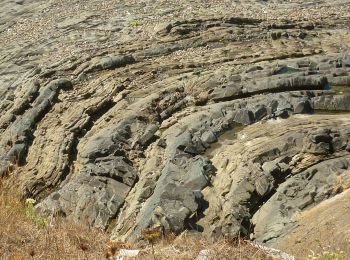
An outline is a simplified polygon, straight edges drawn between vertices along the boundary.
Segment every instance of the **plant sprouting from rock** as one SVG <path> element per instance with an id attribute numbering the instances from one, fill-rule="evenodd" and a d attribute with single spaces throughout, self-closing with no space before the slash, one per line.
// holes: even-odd
<path id="1" fill-rule="evenodd" d="M 36 225 L 41 226 L 46 226 L 48 222 L 46 217 L 43 217 L 38 214 L 34 206 L 34 205 L 36 202 L 36 200 L 31 198 L 28 198 L 25 203 L 26 205 L 25 209 L 25 213 L 26 217 L 35 223 Z"/>

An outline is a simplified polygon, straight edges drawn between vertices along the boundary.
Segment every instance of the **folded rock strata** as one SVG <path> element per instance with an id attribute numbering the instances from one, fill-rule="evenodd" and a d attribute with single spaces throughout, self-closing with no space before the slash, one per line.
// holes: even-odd
<path id="1" fill-rule="evenodd" d="M 213 237 L 235 237 L 240 234 L 273 246 L 279 246 L 300 224 L 300 214 L 348 189 L 350 150 L 350 104 L 349 3 L 342 1 L 292 1 L 209 1 L 123 1 L 37 1 L 26 0 L 14 2 L 6 0 L 0 12 L 0 59 L 0 176 L 14 175 L 23 196 L 38 198 L 37 208 L 48 214 L 58 214 L 99 228 L 112 230 L 112 238 L 139 241 L 142 229 L 159 226 L 166 232 L 180 233 L 185 230 L 194 230 Z"/>

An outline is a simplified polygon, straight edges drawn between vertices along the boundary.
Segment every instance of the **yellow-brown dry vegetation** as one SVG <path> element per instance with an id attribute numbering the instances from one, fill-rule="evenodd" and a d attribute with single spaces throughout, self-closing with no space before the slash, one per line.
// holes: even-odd
<path id="1" fill-rule="evenodd" d="M 108 234 L 88 227 L 66 221 L 58 220 L 52 225 L 49 223 L 45 225 L 41 225 L 29 218 L 26 213 L 27 207 L 24 203 L 19 200 L 19 196 L 8 186 L 0 183 L 0 259 L 11 259 L 15 260 L 26 259 L 100 259 L 104 257 L 104 246 L 108 238 Z"/>

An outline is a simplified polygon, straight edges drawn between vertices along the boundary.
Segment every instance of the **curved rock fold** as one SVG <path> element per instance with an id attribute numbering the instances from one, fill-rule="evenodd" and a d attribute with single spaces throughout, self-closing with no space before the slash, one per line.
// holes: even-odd
<path id="1" fill-rule="evenodd" d="M 302 1 L 263 1 L 253 0 L 231 1 L 164 1 L 85 1 L 36 1 L 26 0 L 21 4 L 6 0 L 0 15 L 0 60 L 0 176 L 14 175 L 24 197 L 36 197 L 40 202 L 37 207 L 48 214 L 65 216 L 98 228 L 112 230 L 112 238 L 133 241 L 140 240 L 142 229 L 161 226 L 165 233 L 179 234 L 185 230 L 192 230 L 213 237 L 234 237 L 243 235 L 272 246 L 281 247 L 300 226 L 305 213 L 348 189 L 350 160 L 350 61 L 349 46 L 350 4 L 340 1 L 311 1 L 311 5 Z"/>

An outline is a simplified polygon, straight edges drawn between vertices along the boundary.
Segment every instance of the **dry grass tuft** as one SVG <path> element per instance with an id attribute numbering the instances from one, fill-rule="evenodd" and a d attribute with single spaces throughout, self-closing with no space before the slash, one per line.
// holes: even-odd
<path id="1" fill-rule="evenodd" d="M 271 259 L 273 258 L 267 256 L 262 250 L 252 246 L 249 242 L 240 239 L 234 240 L 225 240 L 221 239 L 217 241 L 211 241 L 206 239 L 199 235 L 189 235 L 185 233 L 177 237 L 171 236 L 164 239 L 154 246 L 155 253 L 154 258 L 158 260 L 161 259 L 196 259 L 202 250 L 206 250 L 206 254 L 211 258 L 207 259 Z M 152 253 L 152 249 L 148 248 L 143 252 L 143 257 L 140 259 L 151 259 Z"/>
<path id="2" fill-rule="evenodd" d="M 31 219 L 26 214 L 26 205 L 19 200 L 17 194 L 10 193 L 7 187 L 0 183 L 0 259 L 94 259 L 103 259 L 105 250 L 104 246 L 109 237 L 106 233 L 80 225 L 66 221 L 57 220 L 54 226 L 46 225 L 40 225 Z"/>

